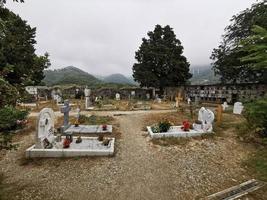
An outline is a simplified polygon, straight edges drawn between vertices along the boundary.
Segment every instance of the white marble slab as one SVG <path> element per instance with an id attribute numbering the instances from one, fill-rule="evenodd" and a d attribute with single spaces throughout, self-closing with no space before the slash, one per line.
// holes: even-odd
<path id="1" fill-rule="evenodd" d="M 51 149 L 41 149 L 35 148 L 35 144 L 26 150 L 26 157 L 28 158 L 41 157 L 71 157 L 92 156 L 110 156 L 114 154 L 114 150 L 115 138 L 107 138 L 111 140 L 108 146 L 106 146 L 102 145 L 102 142 L 98 141 L 97 137 L 82 137 L 82 143 L 76 144 L 75 142 L 77 138 L 78 137 L 73 137 L 73 141 L 70 145 L 70 147 L 65 149 L 63 148 L 58 148 L 54 147 Z"/>
<path id="2" fill-rule="evenodd" d="M 180 128 L 183 126 L 171 126 L 168 132 L 156 133 L 153 132 L 151 127 L 149 125 L 147 128 L 149 134 L 151 138 L 156 138 L 173 137 L 190 137 L 199 136 L 207 132 L 203 130 L 195 130 L 191 129 L 188 131 L 184 131 Z"/>
<path id="3" fill-rule="evenodd" d="M 80 125 L 77 127 L 76 127 L 73 125 L 72 125 L 67 129 L 66 128 L 65 133 L 82 133 L 84 134 L 89 133 L 87 134 L 94 133 L 112 133 L 112 125 L 107 125 L 107 130 L 103 130 L 102 127 L 102 125 Z"/>

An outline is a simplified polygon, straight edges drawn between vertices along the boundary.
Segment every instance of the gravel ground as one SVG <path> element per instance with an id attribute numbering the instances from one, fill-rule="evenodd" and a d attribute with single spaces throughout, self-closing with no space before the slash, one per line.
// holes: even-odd
<path id="1" fill-rule="evenodd" d="M 25 149 L 34 143 L 34 132 L 25 135 L 21 138 L 19 151 L 7 152 L 0 162 L 1 171 L 5 176 L 4 182 L 5 188 L 4 192 L 9 194 L 5 199 L 43 199 L 68 200 L 75 199 L 79 200 L 88 199 L 114 199 L 118 200 L 133 199 L 197 199 L 219 191 L 253 178 L 249 176 L 245 169 L 241 167 L 242 160 L 246 159 L 251 149 L 240 143 L 228 132 L 225 137 L 217 137 L 200 140 L 194 139 L 183 145 L 161 146 L 153 144 L 145 133 L 141 131 L 144 124 L 144 120 L 150 111 L 129 114 L 115 117 L 117 122 L 120 126 L 119 130 L 122 134 L 116 141 L 116 153 L 115 157 L 91 158 L 48 159 L 26 160 L 24 156 Z"/>

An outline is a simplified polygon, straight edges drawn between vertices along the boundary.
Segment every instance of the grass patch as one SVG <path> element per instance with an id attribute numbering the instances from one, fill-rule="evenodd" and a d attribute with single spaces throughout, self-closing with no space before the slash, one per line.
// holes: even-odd
<path id="1" fill-rule="evenodd" d="M 81 115 L 80 118 L 80 122 L 81 124 L 90 125 L 98 125 L 107 124 L 114 120 L 114 118 L 110 116 L 99 116 L 93 115 L 89 117 L 85 116 L 86 115 Z"/>
<path id="2" fill-rule="evenodd" d="M 249 168 L 249 170 L 253 172 L 257 177 L 258 179 L 263 181 L 267 181 L 267 149 L 262 149 L 260 150 L 259 150 L 247 160 L 244 162 L 245 166 Z"/>

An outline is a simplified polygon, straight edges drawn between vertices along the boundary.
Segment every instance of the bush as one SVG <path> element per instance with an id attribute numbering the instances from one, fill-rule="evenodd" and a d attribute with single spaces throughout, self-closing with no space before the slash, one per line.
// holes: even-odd
<path id="1" fill-rule="evenodd" d="M 265 97 L 265 98 L 257 100 L 253 102 L 245 104 L 245 111 L 244 115 L 250 127 L 256 130 L 258 130 L 265 136 L 267 136 L 267 97 Z"/>
<path id="2" fill-rule="evenodd" d="M 25 120 L 28 114 L 28 111 L 24 110 L 25 111 L 21 111 L 11 106 L 6 106 L 8 107 L 1 108 L 0 111 L 0 132 L 4 132 L 8 131 L 15 130 L 22 127 L 23 125 L 23 123 L 17 123 L 24 120 Z"/>

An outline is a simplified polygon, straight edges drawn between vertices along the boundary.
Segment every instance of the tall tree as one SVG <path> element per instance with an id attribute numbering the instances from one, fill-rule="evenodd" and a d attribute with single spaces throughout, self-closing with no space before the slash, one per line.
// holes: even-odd
<path id="1" fill-rule="evenodd" d="M 178 86 L 185 83 L 192 76 L 189 72 L 189 64 L 187 61 L 186 57 L 182 55 L 183 51 L 183 47 L 180 42 L 177 38 L 173 30 L 170 26 L 161 27 L 160 25 L 156 25 L 154 31 L 148 32 L 148 39 L 144 38 L 142 39 L 142 43 L 135 55 L 137 62 L 133 66 L 133 76 L 135 81 L 139 82 L 141 86 L 159 88 L 162 92 L 165 87 L 172 86 Z"/>
<path id="2" fill-rule="evenodd" d="M 0 29 L 0 76 L 1 76 L 12 85 L 14 85 L 19 88 L 23 88 L 27 84 L 35 85 L 40 83 L 44 76 L 42 71 L 50 65 L 47 53 L 43 56 L 38 56 L 35 54 L 35 50 L 34 46 L 36 43 L 35 39 L 36 29 L 31 27 L 23 20 L 17 15 L 5 8 L 0 8 L 0 20 L 1 24 Z"/>
<path id="3" fill-rule="evenodd" d="M 253 31 L 253 35 L 241 41 L 241 47 L 240 51 L 245 52 L 246 56 L 245 56 L 241 58 L 241 62 L 244 63 L 249 64 L 251 68 L 256 69 L 267 69 L 267 29 L 265 29 L 259 26 L 254 26 L 252 30 Z"/>
<path id="4" fill-rule="evenodd" d="M 264 0 L 252 5 L 251 9 L 247 9 L 236 15 L 232 17 L 230 25 L 225 28 L 225 33 L 223 36 L 223 40 L 218 48 L 214 49 L 211 58 L 213 61 L 213 68 L 216 74 L 221 75 L 221 82 L 249 82 L 257 80 L 257 81 L 262 82 L 266 81 L 263 75 L 267 73 L 264 69 L 260 69 L 250 68 L 247 63 L 241 62 L 240 58 L 246 56 L 246 52 L 240 50 L 240 41 L 247 38 L 252 35 L 252 29 L 253 25 L 257 25 L 267 29 L 267 1 Z"/>

